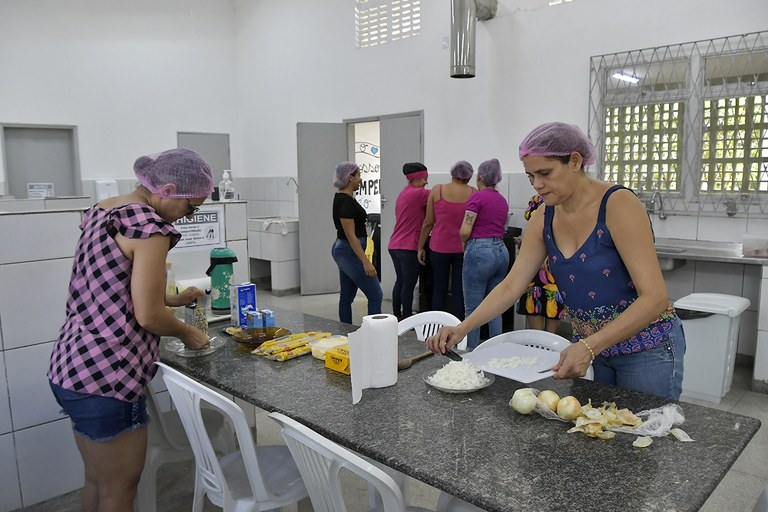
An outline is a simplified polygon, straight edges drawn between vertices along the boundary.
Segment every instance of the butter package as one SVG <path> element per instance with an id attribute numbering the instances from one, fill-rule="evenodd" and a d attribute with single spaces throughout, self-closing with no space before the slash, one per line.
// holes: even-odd
<path id="1" fill-rule="evenodd" d="M 256 297 L 256 288 L 255 284 L 246 282 L 238 285 L 231 286 L 231 324 L 237 327 L 248 327 L 248 314 L 253 316 L 253 322 L 256 321 L 257 304 Z"/>
<path id="2" fill-rule="evenodd" d="M 348 344 L 348 340 L 346 336 L 341 336 L 337 335 L 322 339 L 313 341 L 308 344 L 311 348 L 313 357 L 324 361 L 326 352 L 331 349 Z"/>
<path id="3" fill-rule="evenodd" d="M 349 345 L 344 345 L 330 349 L 325 352 L 325 362 L 326 368 L 348 375 L 350 375 L 349 348 Z"/>

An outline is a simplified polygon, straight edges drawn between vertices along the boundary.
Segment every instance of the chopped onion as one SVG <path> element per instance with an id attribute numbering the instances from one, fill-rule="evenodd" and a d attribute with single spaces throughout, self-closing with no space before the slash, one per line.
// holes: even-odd
<path id="1" fill-rule="evenodd" d="M 484 375 L 483 371 L 480 370 L 467 361 L 451 361 L 443 367 L 435 372 L 429 379 L 430 383 L 439 387 L 458 390 L 473 389 L 479 388 L 490 381 Z"/>

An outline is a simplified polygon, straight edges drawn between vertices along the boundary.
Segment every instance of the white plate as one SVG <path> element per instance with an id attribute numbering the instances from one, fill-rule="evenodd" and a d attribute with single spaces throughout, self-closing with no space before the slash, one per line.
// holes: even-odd
<path id="1" fill-rule="evenodd" d="M 547 370 L 559 361 L 560 353 L 552 351 L 511 342 L 503 343 L 504 342 L 484 348 L 482 343 L 474 351 L 464 354 L 463 358 L 487 373 L 509 378 L 522 383 L 528 383 L 552 376 L 553 372 Z M 537 358 L 538 362 L 533 365 L 519 366 L 515 368 L 496 368 L 488 366 L 488 362 L 493 359 L 504 359 L 513 357 Z"/>
<path id="2" fill-rule="evenodd" d="M 213 337 L 209 339 L 209 348 L 198 350 L 190 350 L 179 340 L 175 338 L 163 338 L 164 340 L 168 340 L 162 347 L 169 352 L 182 357 L 200 357 L 211 354 L 226 344 L 226 340 L 223 338 Z"/>
<path id="3" fill-rule="evenodd" d="M 478 387 L 466 389 L 445 388 L 432 383 L 430 379 L 434 374 L 438 370 L 434 370 L 422 376 L 425 383 L 441 391 L 448 393 L 460 394 L 465 393 L 469 393 L 474 392 L 489 386 L 494 382 L 495 378 L 493 374 L 486 374 L 484 375 L 487 380 L 487 382 Z"/>

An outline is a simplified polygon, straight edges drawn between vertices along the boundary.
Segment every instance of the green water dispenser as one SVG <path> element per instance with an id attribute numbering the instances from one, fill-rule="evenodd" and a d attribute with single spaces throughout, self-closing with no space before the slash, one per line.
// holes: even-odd
<path id="1" fill-rule="evenodd" d="M 230 248 L 213 248 L 210 254 L 210 265 L 206 272 L 207 275 L 211 277 L 211 295 L 210 299 L 211 307 L 211 313 L 219 315 L 230 314 L 230 290 L 234 282 L 233 263 L 238 261 L 235 253 Z"/>

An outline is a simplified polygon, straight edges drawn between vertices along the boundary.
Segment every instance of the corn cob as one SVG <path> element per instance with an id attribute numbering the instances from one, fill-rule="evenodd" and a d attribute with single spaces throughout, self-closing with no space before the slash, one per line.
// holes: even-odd
<path id="1" fill-rule="evenodd" d="M 297 348 L 290 350 L 283 351 L 272 355 L 267 356 L 267 359 L 278 361 L 282 362 L 283 361 L 289 360 L 306 354 L 311 353 L 311 347 L 304 345 Z"/>

